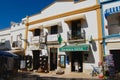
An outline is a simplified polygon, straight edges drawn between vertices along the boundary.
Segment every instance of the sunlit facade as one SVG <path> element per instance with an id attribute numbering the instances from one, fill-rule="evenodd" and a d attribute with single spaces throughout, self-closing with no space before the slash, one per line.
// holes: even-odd
<path id="1" fill-rule="evenodd" d="M 80 0 L 74 2 L 73 0 L 59 0 L 50 5 L 39 13 L 35 15 L 29 17 L 28 22 L 29 26 L 28 27 L 28 38 L 29 46 L 26 51 L 26 55 L 32 55 L 33 57 L 33 69 L 37 70 L 40 68 L 45 70 L 45 66 L 41 66 L 44 61 L 41 60 L 45 57 L 45 64 L 47 65 L 48 71 L 54 71 L 60 68 L 65 71 L 65 73 L 71 72 L 75 72 L 75 68 L 74 64 L 76 61 L 79 65 L 78 73 L 79 72 L 91 72 L 92 68 L 92 66 L 90 65 L 98 66 L 98 62 L 102 61 L 102 48 L 101 44 L 102 40 L 101 18 L 100 11 L 100 7 L 97 0 L 84 0 L 80 1 Z"/>

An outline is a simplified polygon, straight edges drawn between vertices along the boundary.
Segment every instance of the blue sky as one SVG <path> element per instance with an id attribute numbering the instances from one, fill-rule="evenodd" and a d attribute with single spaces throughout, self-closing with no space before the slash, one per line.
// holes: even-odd
<path id="1" fill-rule="evenodd" d="M 16 22 L 20 22 L 23 17 L 24 19 L 24 17 L 39 13 L 39 12 L 50 4 L 56 0 L 0 0 L 0 30 L 6 28 L 10 27 L 10 23 L 11 21 Z"/>

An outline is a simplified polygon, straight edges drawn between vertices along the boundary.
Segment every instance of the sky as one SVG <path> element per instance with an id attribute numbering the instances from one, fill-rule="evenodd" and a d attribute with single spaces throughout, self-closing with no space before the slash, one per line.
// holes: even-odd
<path id="1" fill-rule="evenodd" d="M 0 30 L 2 29 L 9 28 L 10 26 L 10 22 L 18 22 L 18 23 L 22 20 L 20 19 L 27 17 L 25 16 L 30 16 L 35 14 L 40 13 L 41 9 L 42 10 L 55 1 L 56 0 L 0 0 Z"/>

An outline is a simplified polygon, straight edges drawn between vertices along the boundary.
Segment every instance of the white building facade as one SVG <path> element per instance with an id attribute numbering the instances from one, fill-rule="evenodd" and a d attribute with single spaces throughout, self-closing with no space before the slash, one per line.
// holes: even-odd
<path id="1" fill-rule="evenodd" d="M 19 23 L 11 22 L 11 24 L 10 28 L 4 29 L 0 31 L 0 50 L 3 50 L 15 53 L 19 55 L 24 55 L 25 53 L 24 52 L 25 48 L 24 45 L 26 41 L 25 39 L 24 41 L 24 39 L 26 32 L 26 27 L 25 22 L 26 24 L 26 18 L 23 18 L 21 22 Z"/>
<path id="2" fill-rule="evenodd" d="M 74 63 L 77 62 L 79 67 L 78 72 L 87 72 L 92 70 L 92 66 L 90 65 L 98 66 L 98 62 L 102 61 L 102 51 L 101 42 L 102 36 L 101 24 L 100 7 L 97 0 L 86 0 L 74 2 L 73 0 L 60 0 L 55 2 L 46 8 L 40 13 L 29 17 L 28 24 L 29 24 L 28 29 L 28 40 L 30 43 L 29 48 L 29 52 L 27 48 L 26 53 L 26 55 L 32 55 L 33 57 L 33 67 L 34 69 L 42 68 L 40 60 L 39 60 L 42 55 L 42 57 L 46 56 L 48 68 L 49 71 L 55 70 L 59 67 L 61 67 L 65 72 L 66 73 L 71 72 L 75 72 L 75 67 Z"/>
<path id="3" fill-rule="evenodd" d="M 11 41 L 11 45 L 12 47 L 11 52 L 18 53 L 20 55 L 24 55 L 25 53 L 24 52 L 25 48 L 24 47 L 24 43 L 28 41 L 24 39 L 26 38 L 24 38 L 26 33 L 25 30 L 26 32 L 26 24 L 25 26 L 26 22 L 26 18 L 23 18 L 21 22 L 19 23 L 11 22 L 11 28 L 10 33 Z"/>

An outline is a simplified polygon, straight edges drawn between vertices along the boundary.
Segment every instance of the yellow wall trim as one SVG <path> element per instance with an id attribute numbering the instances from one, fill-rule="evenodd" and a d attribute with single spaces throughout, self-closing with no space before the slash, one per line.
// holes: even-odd
<path id="1" fill-rule="evenodd" d="M 102 22 L 101 17 L 101 13 L 100 9 L 97 9 L 97 15 L 98 27 L 98 39 L 102 39 L 102 23 L 101 20 Z M 98 41 L 99 51 L 99 61 L 103 62 L 101 61 L 103 61 L 103 56 L 102 43 L 101 45 L 100 41 Z"/>
<path id="2" fill-rule="evenodd" d="M 100 1 L 96 0 L 96 3 L 99 4 L 99 2 Z"/>
<path id="3" fill-rule="evenodd" d="M 28 30 L 29 26 L 28 21 L 29 21 L 29 17 L 27 15 L 26 19 L 27 17 L 26 21 L 26 25 L 25 23 L 26 27 L 24 39 L 27 40 L 28 40 Z M 26 50 L 28 43 L 27 42 L 29 41 L 24 41 L 24 56 L 26 54 Z"/>
<path id="4" fill-rule="evenodd" d="M 52 16 L 46 18 L 40 19 L 35 21 L 29 22 L 29 25 L 31 25 L 43 22 L 51 20 L 56 19 L 63 17 L 64 17 L 76 14 L 80 14 L 81 13 L 90 11 L 95 10 L 100 8 L 100 5 L 96 5 L 86 8 L 76 10 L 64 13 Z"/>

